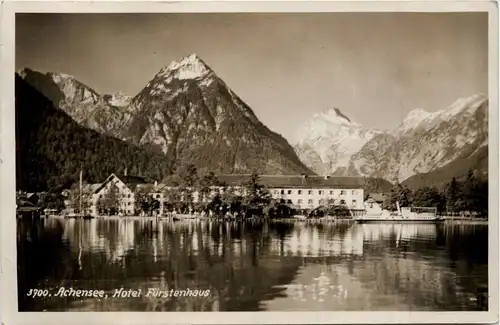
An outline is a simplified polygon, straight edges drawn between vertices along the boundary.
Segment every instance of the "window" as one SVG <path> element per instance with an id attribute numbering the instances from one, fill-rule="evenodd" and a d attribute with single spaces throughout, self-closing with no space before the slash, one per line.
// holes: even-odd
<path id="1" fill-rule="evenodd" d="M 302 194 L 302 190 L 298 190 L 298 194 L 301 195 Z"/>
<path id="2" fill-rule="evenodd" d="M 302 204 L 303 200 L 302 202 L 302 199 L 298 199 L 297 203 L 298 201 L 298 204 Z"/>
<path id="3" fill-rule="evenodd" d="M 287 193 L 288 194 L 292 194 L 292 190 L 288 190 Z"/>
<path id="4" fill-rule="evenodd" d="M 156 198 L 160 198 L 160 194 L 158 194 L 157 193 Z"/>
<path id="5" fill-rule="evenodd" d="M 331 189 L 329 192 L 330 195 L 333 195 L 334 193 L 333 189 L 332 191 Z"/>
<path id="6" fill-rule="evenodd" d="M 341 190 L 340 196 L 341 195 L 346 195 L 346 191 L 345 190 Z"/>
<path id="7" fill-rule="evenodd" d="M 355 190 L 352 190 L 352 195 L 356 195 L 357 194 Z"/>
<path id="8" fill-rule="evenodd" d="M 318 192 L 319 195 L 322 195 L 323 193 L 322 189 L 321 191 L 320 189 Z"/>
<path id="9" fill-rule="evenodd" d="M 308 204 L 312 204 L 313 202 L 312 198 L 311 200 L 310 198 L 308 201 Z"/>
<path id="10" fill-rule="evenodd" d="M 283 195 L 285 193 L 284 190 L 281 190 L 281 194 Z"/>
<path id="11" fill-rule="evenodd" d="M 352 205 L 356 205 L 357 201 L 356 200 L 352 200 Z"/>
<path id="12" fill-rule="evenodd" d="M 130 200 L 127 205 L 131 205 L 131 204 Z"/>
<path id="13" fill-rule="evenodd" d="M 345 200 L 340 200 L 340 204 L 346 204 Z"/>
<path id="14" fill-rule="evenodd" d="M 280 191 L 276 190 L 275 189 L 274 194 L 278 195 L 276 194 L 279 194 L 279 192 Z"/>
<path id="15" fill-rule="evenodd" d="M 290 199 L 288 199 L 287 202 L 288 204 L 292 204 L 292 200 Z"/>
<path id="16" fill-rule="evenodd" d="M 311 191 L 310 189 L 308 192 L 309 195 L 312 195 L 313 193 L 312 189 Z"/>
<path id="17" fill-rule="evenodd" d="M 324 204 L 324 199 L 320 199 L 319 202 L 320 205 Z"/>

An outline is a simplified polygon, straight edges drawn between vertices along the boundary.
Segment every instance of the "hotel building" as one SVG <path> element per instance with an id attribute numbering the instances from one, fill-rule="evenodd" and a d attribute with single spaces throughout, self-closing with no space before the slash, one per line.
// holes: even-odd
<path id="1" fill-rule="evenodd" d="M 364 180 L 360 177 L 336 177 L 293 175 L 259 175 L 258 182 L 269 190 L 272 197 L 301 210 L 310 210 L 326 204 L 342 205 L 356 213 L 364 212 Z M 86 185 L 85 190 L 90 201 L 86 210 L 93 215 L 99 215 L 98 206 L 99 199 L 107 194 L 114 185 L 119 199 L 118 214 L 127 215 L 140 215 L 140 209 L 137 204 L 136 194 L 140 189 L 160 202 L 159 214 L 163 216 L 168 191 L 175 188 L 175 184 L 161 183 L 148 180 L 142 177 L 112 174 L 103 183 Z M 208 197 L 201 198 L 199 193 L 195 190 L 192 191 L 192 198 L 189 202 L 209 201 L 217 194 L 221 194 L 230 189 L 237 195 L 245 196 L 244 184 L 251 180 L 251 175 L 233 175 L 216 175 L 218 185 L 213 187 Z"/>

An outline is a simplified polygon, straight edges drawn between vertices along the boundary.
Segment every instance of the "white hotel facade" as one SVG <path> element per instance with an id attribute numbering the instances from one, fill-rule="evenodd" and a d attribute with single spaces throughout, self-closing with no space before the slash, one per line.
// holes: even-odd
<path id="1" fill-rule="evenodd" d="M 364 210 L 364 201 L 363 178 L 357 177 L 335 177 L 292 175 L 259 175 L 258 183 L 268 188 L 273 198 L 292 205 L 298 209 L 305 210 L 310 210 L 327 203 L 344 206 L 355 212 L 360 212 Z M 135 193 L 141 188 L 160 202 L 159 215 L 166 213 L 164 207 L 166 203 L 166 191 L 176 187 L 172 184 L 153 182 L 141 177 L 112 174 L 102 183 L 86 185 L 86 189 L 89 193 L 90 203 L 87 211 L 93 215 L 98 215 L 97 203 L 100 197 L 106 195 L 112 186 L 116 187 L 120 203 L 118 208 L 121 215 L 139 215 L 139 209 L 136 205 Z M 243 184 L 249 180 L 251 175 L 233 175 L 216 175 L 219 185 L 213 186 L 210 195 L 202 200 L 209 201 L 217 194 L 222 194 L 226 190 L 232 190 L 235 194 L 245 196 Z M 193 191 L 192 203 L 197 203 L 201 199 L 198 191 Z"/>

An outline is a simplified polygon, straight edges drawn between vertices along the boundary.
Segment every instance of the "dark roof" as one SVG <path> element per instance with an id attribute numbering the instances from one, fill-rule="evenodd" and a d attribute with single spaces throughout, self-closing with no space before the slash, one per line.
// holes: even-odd
<path id="1" fill-rule="evenodd" d="M 17 209 L 20 210 L 33 209 L 39 209 L 39 207 L 36 207 L 35 204 L 34 204 L 28 200 L 23 198 L 17 198 L 16 201 Z"/>
<path id="2" fill-rule="evenodd" d="M 384 193 L 372 193 L 368 196 L 377 202 L 382 202 L 384 201 L 386 197 Z"/>
<path id="3" fill-rule="evenodd" d="M 128 185 L 134 185 L 150 183 L 154 183 L 155 182 L 151 180 L 141 176 L 133 176 L 129 175 L 115 174 L 115 176 L 119 178 L 121 181 Z"/>
<path id="4" fill-rule="evenodd" d="M 117 174 L 112 174 L 112 175 L 108 176 L 108 178 L 96 188 L 94 189 L 94 193 L 98 192 L 111 180 L 111 176 L 113 175 L 117 177 L 118 178 L 125 184 L 133 191 L 139 185 L 147 184 L 151 184 L 155 183 L 151 180 L 141 176 L 136 176 Z"/>
<path id="5" fill-rule="evenodd" d="M 259 175 L 258 183 L 273 188 L 347 188 L 345 189 L 354 188 L 362 188 L 365 184 L 365 179 L 362 177 L 336 177 L 293 175 Z M 218 175 L 217 178 L 221 184 L 229 186 L 239 186 L 251 179 L 251 175 L 236 175 Z"/>
<path id="6" fill-rule="evenodd" d="M 28 206 L 21 206 L 17 208 L 17 212 L 27 212 L 38 211 L 42 209 L 41 207 L 36 207 L 32 206 L 34 207 Z"/>

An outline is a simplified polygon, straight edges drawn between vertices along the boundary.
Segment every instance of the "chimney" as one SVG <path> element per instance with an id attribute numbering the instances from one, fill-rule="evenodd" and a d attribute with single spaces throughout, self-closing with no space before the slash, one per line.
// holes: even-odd
<path id="1" fill-rule="evenodd" d="M 155 188 L 156 187 L 158 186 L 158 182 L 156 180 L 154 183 Z"/>
<path id="2" fill-rule="evenodd" d="M 127 173 L 127 168 L 125 168 L 124 172 L 124 176 L 128 176 Z"/>

